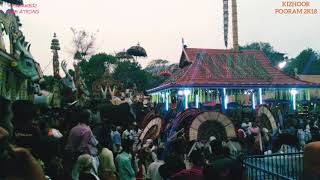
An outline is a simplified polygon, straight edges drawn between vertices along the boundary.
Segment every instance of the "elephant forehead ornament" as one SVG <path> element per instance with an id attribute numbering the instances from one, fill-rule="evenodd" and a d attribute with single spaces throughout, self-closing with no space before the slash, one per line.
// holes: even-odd
<path id="1" fill-rule="evenodd" d="M 25 38 L 23 36 L 18 38 L 17 39 L 15 43 L 15 56 L 17 60 L 16 64 L 15 66 L 18 71 L 22 73 L 26 78 L 30 79 L 34 82 L 39 80 L 40 78 L 34 59 L 30 52 L 30 44 L 27 42 L 25 42 Z"/>

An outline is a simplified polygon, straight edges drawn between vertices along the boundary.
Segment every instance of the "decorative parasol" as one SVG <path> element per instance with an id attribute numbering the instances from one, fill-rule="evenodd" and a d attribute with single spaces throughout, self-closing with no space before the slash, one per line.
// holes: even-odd
<path id="1" fill-rule="evenodd" d="M 143 130 L 139 138 L 139 139 L 141 142 L 145 142 L 148 139 L 150 139 L 154 140 L 159 137 L 160 133 L 162 129 L 162 127 L 163 119 L 161 117 L 157 116 L 158 117 L 154 117 Z"/>
<path id="2" fill-rule="evenodd" d="M 260 105 L 257 109 L 257 119 L 259 123 L 260 121 L 261 126 L 267 129 L 272 133 L 276 131 L 277 128 L 276 121 L 272 113 L 269 108 L 265 105 Z"/>
<path id="3" fill-rule="evenodd" d="M 189 141 L 198 140 L 208 140 L 211 136 L 215 136 L 218 139 L 222 140 L 227 139 L 231 139 L 236 137 L 236 133 L 235 128 L 232 122 L 228 117 L 223 114 L 219 112 L 203 112 L 198 115 L 195 118 L 192 122 L 192 123 L 189 130 Z"/>
<path id="4" fill-rule="evenodd" d="M 139 42 L 136 46 L 133 46 L 128 49 L 127 52 L 129 55 L 137 57 L 147 57 L 147 54 L 144 48 L 140 46 Z"/>
<path id="5" fill-rule="evenodd" d="M 149 112 L 145 115 L 145 116 L 143 120 L 141 126 L 143 130 L 148 124 L 156 115 L 155 111 L 153 110 Z"/>

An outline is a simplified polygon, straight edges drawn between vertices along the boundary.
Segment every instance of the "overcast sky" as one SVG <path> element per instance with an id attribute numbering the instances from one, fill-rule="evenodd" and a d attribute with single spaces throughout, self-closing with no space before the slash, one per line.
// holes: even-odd
<path id="1" fill-rule="evenodd" d="M 19 14 L 27 41 L 32 43 L 31 50 L 34 57 L 44 69 L 53 57 L 50 48 L 53 32 L 57 33 L 61 45 L 60 60 L 67 59 L 70 68 L 73 61 L 70 51 L 72 33 L 69 27 L 74 27 L 78 29 L 84 29 L 91 32 L 99 31 L 97 35 L 97 52 L 103 52 L 112 53 L 126 49 L 139 43 L 147 50 L 148 58 L 138 60 L 144 66 L 150 60 L 159 58 L 166 59 L 173 63 L 178 62 L 181 51 L 181 38 L 185 38 L 185 42 L 189 47 L 202 48 L 224 48 L 222 20 L 222 0 L 86 0 L 24 0 L 24 4 L 36 3 L 40 14 Z M 309 47 L 320 51 L 320 14 L 314 15 L 276 15 L 273 10 L 281 7 L 281 0 L 238 0 L 239 40 L 240 45 L 256 41 L 270 42 L 276 50 L 287 53 L 289 57 L 294 57 L 303 49 Z M 313 9 L 317 8 L 320 12 L 320 0 L 309 0 Z M 51 63 L 43 73 L 52 74 L 52 68 Z M 228 44 L 232 45 L 231 32 Z"/>

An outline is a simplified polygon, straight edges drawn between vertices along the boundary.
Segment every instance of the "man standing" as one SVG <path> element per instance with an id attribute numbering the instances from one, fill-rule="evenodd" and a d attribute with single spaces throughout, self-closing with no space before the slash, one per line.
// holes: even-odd
<path id="1" fill-rule="evenodd" d="M 135 176 L 136 176 L 132 163 L 133 162 L 133 158 L 131 154 L 133 143 L 131 140 L 123 140 L 122 147 L 123 145 L 123 150 L 116 158 L 116 164 L 119 174 L 119 180 L 136 180 Z"/>
<path id="2" fill-rule="evenodd" d="M 97 156 L 98 152 L 97 153 L 97 148 L 98 142 L 94 136 L 89 125 L 88 126 L 89 123 L 90 113 L 86 111 L 83 111 L 78 114 L 78 122 L 79 122 L 76 126 L 71 129 L 68 139 L 68 143 L 67 144 L 66 149 L 71 151 L 73 154 L 78 156 L 82 154 L 89 154 L 92 156 Z"/>
<path id="3" fill-rule="evenodd" d="M 149 180 L 163 180 L 163 179 L 160 175 L 159 171 L 159 167 L 164 164 L 163 158 L 162 158 L 164 150 L 163 148 L 159 147 L 156 152 L 157 152 L 157 159 L 149 165 L 147 172 L 146 179 Z"/>
<path id="4" fill-rule="evenodd" d="M 117 153 L 121 151 L 121 133 L 120 135 L 121 131 L 121 127 L 119 125 L 118 127 L 117 125 L 116 130 L 117 131 L 113 132 L 113 137 L 112 137 L 114 152 Z"/>

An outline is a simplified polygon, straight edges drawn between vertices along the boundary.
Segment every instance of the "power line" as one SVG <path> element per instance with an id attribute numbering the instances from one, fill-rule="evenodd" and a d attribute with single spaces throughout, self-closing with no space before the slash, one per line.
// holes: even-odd
<path id="1" fill-rule="evenodd" d="M 52 63 L 53 59 L 52 59 L 42 71 L 44 73 L 50 64 Z"/>

